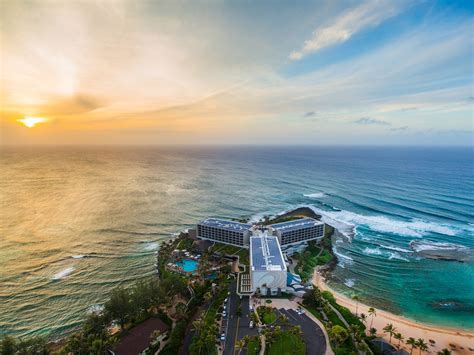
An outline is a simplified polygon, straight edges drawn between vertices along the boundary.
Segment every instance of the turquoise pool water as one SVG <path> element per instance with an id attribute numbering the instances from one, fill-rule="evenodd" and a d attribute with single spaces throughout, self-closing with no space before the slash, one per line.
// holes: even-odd
<path id="1" fill-rule="evenodd" d="M 181 261 L 176 263 L 176 265 L 180 267 L 186 272 L 191 272 L 189 273 L 195 272 L 198 268 L 198 262 L 194 260 L 190 259 L 185 259 Z"/>

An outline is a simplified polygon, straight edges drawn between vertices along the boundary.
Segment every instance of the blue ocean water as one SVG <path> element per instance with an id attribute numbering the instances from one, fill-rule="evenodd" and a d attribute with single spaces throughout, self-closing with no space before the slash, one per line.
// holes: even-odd
<path id="1" fill-rule="evenodd" d="M 345 233 L 352 236 L 352 243 L 341 237 L 334 246 L 340 261 L 331 278 L 332 286 L 347 294 L 358 294 L 363 301 L 422 322 L 474 329 L 474 266 L 472 262 L 443 261 L 420 257 L 410 246 L 410 241 L 417 241 L 419 249 L 455 248 L 461 250 L 474 247 L 474 156 L 471 148 L 291 147 L 60 148 L 32 148 L 3 148 L 0 158 L 0 333 L 19 335 L 42 333 L 59 335 L 77 326 L 88 310 L 102 303 L 114 286 L 129 283 L 155 272 L 155 253 L 162 241 L 208 216 L 257 218 L 266 214 L 275 214 L 299 206 L 309 206 Z"/>

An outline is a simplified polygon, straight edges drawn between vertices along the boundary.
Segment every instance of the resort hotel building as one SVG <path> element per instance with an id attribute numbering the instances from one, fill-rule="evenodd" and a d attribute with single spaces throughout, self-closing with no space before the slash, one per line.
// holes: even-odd
<path id="1" fill-rule="evenodd" d="M 251 233 L 252 225 L 231 221 L 212 218 L 208 218 L 197 224 L 197 237 L 201 239 L 247 248 L 249 244 L 249 237 Z"/>
<path id="2" fill-rule="evenodd" d="M 287 290 L 287 269 L 282 250 L 288 255 L 305 246 L 307 242 L 312 240 L 319 241 L 324 237 L 324 223 L 307 217 L 266 226 L 249 224 L 213 218 L 205 219 L 196 226 L 196 238 L 250 249 L 250 281 L 252 288 L 251 292 L 258 292 L 264 295 L 274 295 Z"/>
<path id="3" fill-rule="evenodd" d="M 269 236 L 266 231 L 250 238 L 250 268 L 252 291 L 257 292 L 263 295 L 276 295 L 281 293 L 281 291 L 286 291 L 287 279 L 287 269 L 279 243 L 277 236 Z"/>
<path id="4" fill-rule="evenodd" d="M 323 238 L 324 234 L 324 223 L 311 218 L 302 218 L 286 222 L 274 224 L 266 226 L 254 225 L 213 218 L 208 218 L 197 224 L 197 238 L 232 245 L 249 249 L 250 243 L 249 239 L 251 235 L 257 235 L 261 231 L 267 231 L 268 235 L 276 236 L 281 247 L 297 245 L 312 240 L 319 240 Z"/>

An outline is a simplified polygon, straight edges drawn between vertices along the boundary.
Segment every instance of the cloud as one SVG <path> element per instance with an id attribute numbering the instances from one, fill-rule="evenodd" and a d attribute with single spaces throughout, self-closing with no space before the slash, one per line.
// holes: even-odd
<path id="1" fill-rule="evenodd" d="M 105 104 L 98 98 L 94 96 L 83 94 L 77 94 L 71 97 L 70 97 L 53 100 L 39 109 L 40 114 L 49 115 L 67 115 L 85 113 L 93 111 L 97 109 L 105 106 Z"/>
<path id="2" fill-rule="evenodd" d="M 403 8 L 403 2 L 381 1 L 371 0 L 345 12 L 328 25 L 316 28 L 311 38 L 305 41 L 301 49 L 297 51 L 293 51 L 288 57 L 292 60 L 301 60 L 305 55 L 316 52 L 326 47 L 345 42 L 351 38 L 356 33 L 368 28 L 375 27 L 387 19 L 400 13 Z"/>
<path id="3" fill-rule="evenodd" d="M 390 128 L 390 131 L 398 132 L 405 131 L 408 129 L 408 126 L 403 126 L 399 127 L 396 127 Z"/>
<path id="4" fill-rule="evenodd" d="M 307 117 L 312 117 L 316 115 L 316 112 L 312 111 L 308 111 L 310 112 L 307 112 L 302 116 Z"/>
<path id="5" fill-rule="evenodd" d="M 382 125 L 386 126 L 391 125 L 390 123 L 382 120 L 375 119 L 368 117 L 363 117 L 356 120 L 352 121 L 353 123 L 361 125 Z"/>

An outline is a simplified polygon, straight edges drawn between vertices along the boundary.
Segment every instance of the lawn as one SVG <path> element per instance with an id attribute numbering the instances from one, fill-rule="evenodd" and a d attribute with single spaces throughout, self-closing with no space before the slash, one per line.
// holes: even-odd
<path id="1" fill-rule="evenodd" d="M 271 344 L 268 350 L 268 355 L 304 355 L 306 352 L 306 347 L 304 343 L 301 338 L 289 332 L 283 332 L 273 344 Z"/>
<path id="2" fill-rule="evenodd" d="M 257 310 L 260 318 L 263 323 L 268 324 L 270 324 L 276 321 L 277 317 L 277 316 L 271 307 L 260 306 Z"/>
<path id="3" fill-rule="evenodd" d="M 276 321 L 277 316 L 276 316 L 275 312 L 271 311 L 273 312 L 265 312 L 263 316 L 263 320 L 265 324 L 270 324 Z"/>
<path id="4" fill-rule="evenodd" d="M 258 340 L 250 340 L 247 347 L 247 354 L 250 355 L 258 355 L 260 351 L 260 341 Z"/>

